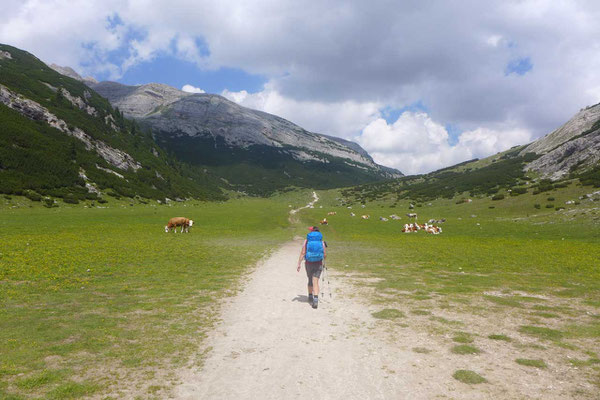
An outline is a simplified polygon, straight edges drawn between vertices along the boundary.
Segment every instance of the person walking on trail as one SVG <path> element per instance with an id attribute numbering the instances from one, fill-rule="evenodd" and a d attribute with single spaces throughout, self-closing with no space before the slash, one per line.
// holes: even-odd
<path id="1" fill-rule="evenodd" d="M 308 301 L 315 310 L 318 306 L 319 282 L 321 273 L 323 269 L 323 261 L 326 257 L 326 246 L 323 240 L 323 236 L 318 227 L 314 226 L 308 228 L 310 232 L 307 235 L 306 239 L 303 244 L 297 267 L 297 271 L 299 272 L 301 268 L 301 263 L 304 258 L 305 262 L 305 267 L 308 279 Z"/>

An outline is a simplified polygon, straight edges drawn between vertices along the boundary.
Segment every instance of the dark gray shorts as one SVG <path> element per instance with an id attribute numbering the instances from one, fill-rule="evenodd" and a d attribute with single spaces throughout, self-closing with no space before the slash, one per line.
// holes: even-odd
<path id="1" fill-rule="evenodd" d="M 313 262 L 305 261 L 305 267 L 308 279 L 308 286 L 313 286 L 313 282 L 312 278 L 315 277 L 320 278 L 321 273 L 323 268 L 322 260 L 320 261 Z"/>

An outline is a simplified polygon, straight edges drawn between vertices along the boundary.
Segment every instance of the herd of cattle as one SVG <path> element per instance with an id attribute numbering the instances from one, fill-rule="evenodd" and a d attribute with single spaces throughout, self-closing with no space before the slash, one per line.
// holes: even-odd
<path id="1" fill-rule="evenodd" d="M 407 213 L 406 216 L 415 220 L 415 222 L 411 223 L 404 224 L 402 232 L 407 233 L 417 232 L 422 230 L 427 233 L 434 234 L 438 234 L 442 233 L 442 228 L 433 224 L 440 224 L 446 222 L 445 218 L 439 220 L 431 219 L 425 224 L 420 224 L 416 221 L 419 216 L 415 213 Z M 399 220 L 402 218 L 394 214 L 393 214 L 388 217 L 390 218 L 383 217 L 379 217 L 379 220 L 385 222 L 389 221 L 389 219 L 395 220 Z M 328 225 L 329 223 L 326 217 L 320 221 L 320 225 Z M 370 219 L 370 215 L 366 214 L 367 215 L 361 215 L 361 219 L 365 219 L 366 220 Z M 328 216 L 335 215 L 338 213 L 333 211 L 327 213 Z M 356 214 L 351 211 L 350 216 L 355 218 Z"/>
<path id="2" fill-rule="evenodd" d="M 427 223 L 423 224 L 417 223 L 417 213 L 407 213 L 406 216 L 415 220 L 415 222 L 405 224 L 401 232 L 408 233 L 417 232 L 421 230 L 431 234 L 438 234 L 442 233 L 442 228 L 432 224 L 436 223 L 438 224 L 446 222 L 445 219 L 438 220 L 430 219 Z M 189 233 L 189 229 L 193 224 L 193 220 L 183 217 L 175 217 L 170 219 L 165 227 L 165 233 L 172 231 L 176 233 L 178 227 L 182 227 L 180 233 Z M 380 221 L 386 222 L 390 219 L 395 220 L 401 220 L 399 216 L 393 214 L 388 217 L 390 218 L 383 217 L 379 217 Z M 320 225 L 328 225 L 329 223 L 326 217 L 320 221 Z M 361 218 L 366 220 L 370 219 L 370 215 L 366 214 L 367 215 L 361 215 Z M 338 213 L 334 211 L 326 213 L 329 217 Z M 350 216 L 353 217 L 357 216 L 351 211 Z"/>

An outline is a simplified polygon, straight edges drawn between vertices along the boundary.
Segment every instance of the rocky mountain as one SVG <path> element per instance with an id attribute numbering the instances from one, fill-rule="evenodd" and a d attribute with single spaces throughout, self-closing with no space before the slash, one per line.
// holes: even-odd
<path id="1" fill-rule="evenodd" d="M 88 77 L 84 78 L 79 75 L 76 71 L 69 67 L 64 67 L 54 64 L 50 64 L 49 67 L 61 74 L 72 78 L 80 81 L 93 84 L 97 83 L 97 79 L 96 81 L 93 77 Z"/>
<path id="2" fill-rule="evenodd" d="M 600 187 L 600 104 L 584 108 L 565 124 L 547 135 L 527 145 L 517 146 L 481 160 L 475 159 L 426 174 L 367 184 L 343 190 L 342 194 L 351 202 L 366 202 L 390 196 L 400 199 L 411 199 L 417 203 L 442 197 L 450 199 L 457 195 L 482 196 L 497 196 L 496 199 L 503 198 L 505 194 L 512 196 L 528 193 L 536 194 L 567 186 L 569 181 L 575 181 L 584 186 Z"/>
<path id="3" fill-rule="evenodd" d="M 228 181 L 246 186 L 251 191 L 262 185 L 256 180 L 271 182 L 266 186 L 281 187 L 292 185 L 304 186 L 313 185 L 318 188 L 342 186 L 402 176 L 399 171 L 377 165 L 368 154 L 358 144 L 341 139 L 310 132 L 282 118 L 263 112 L 243 107 L 221 96 L 212 94 L 190 94 L 162 84 L 149 84 L 138 86 L 128 86 L 113 82 L 87 83 L 127 116 L 133 118 L 143 126 L 152 129 L 153 135 L 160 144 L 180 158 L 193 164 L 217 167 Z M 248 173 L 248 166 L 256 172 L 257 176 Z"/>
<path id="4" fill-rule="evenodd" d="M 162 199 L 192 197 L 206 199 L 224 199 L 221 187 L 232 188 L 208 171 L 202 171 L 186 166 L 162 150 L 149 134 L 143 132 L 136 123 L 126 119 L 105 99 L 80 81 L 79 74 L 72 78 L 56 72 L 31 54 L 10 46 L 0 44 L 0 193 L 26 195 L 33 199 L 41 200 L 41 195 L 48 198 L 59 197 L 71 202 L 87 199 L 102 200 L 105 195 Z M 74 71 L 62 70 L 72 75 Z"/>
<path id="5" fill-rule="evenodd" d="M 565 124 L 549 134 L 524 147 L 520 154 L 533 153 L 540 155 L 540 157 L 526 165 L 525 169 L 538 172 L 542 177 L 554 180 L 566 177 L 573 172 L 581 172 L 596 167 L 600 162 L 600 104 L 584 108 Z"/>

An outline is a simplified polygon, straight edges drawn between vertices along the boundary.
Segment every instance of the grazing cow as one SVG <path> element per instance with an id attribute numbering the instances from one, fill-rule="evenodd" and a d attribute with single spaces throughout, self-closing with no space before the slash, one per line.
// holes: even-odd
<path id="1" fill-rule="evenodd" d="M 429 225 L 426 230 L 426 232 L 432 234 L 437 234 L 435 235 L 442 233 L 442 229 L 439 227 L 433 225 Z"/>
<path id="2" fill-rule="evenodd" d="M 355 215 L 355 213 L 351 212 L 350 215 L 352 217 L 356 216 Z"/>
<path id="3" fill-rule="evenodd" d="M 181 229 L 181 233 L 185 233 L 183 232 L 189 233 L 189 227 L 193 226 L 193 220 L 183 217 L 174 217 L 169 220 L 167 225 L 165 227 L 165 232 L 168 233 L 172 228 L 174 233 L 176 233 L 176 230 L 180 225 Z"/>
<path id="4" fill-rule="evenodd" d="M 402 230 L 402 232 L 406 233 L 417 232 L 418 230 L 417 225 L 412 223 L 410 224 L 405 224 Z"/>
<path id="5" fill-rule="evenodd" d="M 407 213 L 406 216 L 410 218 L 414 218 L 417 219 L 417 213 Z"/>
<path id="6" fill-rule="evenodd" d="M 394 214 L 393 214 L 389 216 L 391 217 L 390 218 L 394 220 L 399 220 L 402 218 Z"/>
<path id="7" fill-rule="evenodd" d="M 321 223 L 319 224 L 324 225 L 328 225 L 328 222 L 326 218 L 325 218 L 319 222 Z"/>
<path id="8" fill-rule="evenodd" d="M 361 218 L 367 220 L 371 217 L 368 215 L 362 215 Z"/>
<path id="9" fill-rule="evenodd" d="M 334 211 L 332 212 L 328 212 L 327 215 L 334 215 L 338 214 Z"/>

